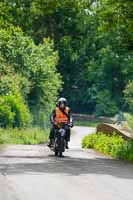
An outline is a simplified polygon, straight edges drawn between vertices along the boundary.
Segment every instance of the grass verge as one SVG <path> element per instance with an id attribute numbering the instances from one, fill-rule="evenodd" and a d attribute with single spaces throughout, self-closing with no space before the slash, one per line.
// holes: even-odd
<path id="1" fill-rule="evenodd" d="M 36 128 L 22 129 L 4 129 L 0 128 L 0 144 L 40 144 L 46 142 L 48 137 L 49 130 L 44 130 L 40 128 Z"/>
<path id="2" fill-rule="evenodd" d="M 85 148 L 93 148 L 97 150 L 102 153 L 107 154 L 105 155 L 110 155 L 115 158 L 118 158 L 126 160 L 133 161 L 133 141 L 132 139 L 128 139 L 126 140 L 120 136 L 118 134 L 114 133 L 111 135 L 107 135 L 103 133 L 96 133 L 89 135 L 84 138 L 82 142 L 82 147 Z"/>
<path id="3" fill-rule="evenodd" d="M 88 121 L 80 120 L 76 120 L 75 122 L 74 120 L 74 125 L 77 126 L 82 126 L 95 127 L 97 126 L 99 122 L 97 121 Z"/>

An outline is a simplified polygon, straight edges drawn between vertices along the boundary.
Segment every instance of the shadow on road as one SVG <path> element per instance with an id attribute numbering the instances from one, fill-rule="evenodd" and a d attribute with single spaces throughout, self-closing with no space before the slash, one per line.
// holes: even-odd
<path id="1" fill-rule="evenodd" d="M 40 173 L 45 174 L 61 174 L 73 176 L 86 175 L 92 173 L 99 175 L 109 175 L 121 178 L 133 179 L 133 165 L 122 161 L 119 161 L 106 158 L 99 158 L 93 159 L 77 158 L 67 157 L 63 158 L 47 157 L 47 159 L 43 157 L 39 157 L 35 156 L 37 157 L 32 157 L 32 163 L 27 162 L 23 163 L 5 164 L 0 164 L 0 172 L 12 175 L 13 174 L 26 174 L 31 173 L 36 174 Z M 33 160 L 38 158 L 42 158 L 39 163 L 35 162 L 35 160 Z"/>

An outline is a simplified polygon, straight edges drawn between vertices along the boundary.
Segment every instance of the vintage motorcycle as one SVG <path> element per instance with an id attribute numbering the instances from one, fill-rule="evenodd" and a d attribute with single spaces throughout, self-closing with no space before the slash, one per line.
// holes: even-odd
<path id="1" fill-rule="evenodd" d="M 66 134 L 67 130 L 71 127 L 70 126 L 68 123 L 64 123 L 64 122 L 62 123 L 58 123 L 58 126 L 59 128 L 55 130 L 54 137 L 54 139 L 52 141 L 51 150 L 55 153 L 55 157 L 56 156 L 62 157 L 63 156 L 63 152 L 65 152 L 66 146 Z"/>

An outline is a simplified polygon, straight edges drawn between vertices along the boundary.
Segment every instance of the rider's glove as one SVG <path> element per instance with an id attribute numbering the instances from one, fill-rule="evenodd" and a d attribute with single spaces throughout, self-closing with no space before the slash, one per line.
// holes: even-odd
<path id="1" fill-rule="evenodd" d="M 52 124 L 55 126 L 57 126 L 57 123 L 55 122 Z"/>
<path id="2" fill-rule="evenodd" d="M 73 123 L 71 121 L 70 125 L 71 129 L 73 127 Z"/>

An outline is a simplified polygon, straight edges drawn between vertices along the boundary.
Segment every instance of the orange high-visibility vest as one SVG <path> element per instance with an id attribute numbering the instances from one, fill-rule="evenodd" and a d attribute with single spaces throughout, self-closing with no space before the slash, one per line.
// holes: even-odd
<path id="1" fill-rule="evenodd" d="M 67 116 L 57 107 L 56 106 L 55 112 L 56 110 L 56 115 L 54 119 L 54 122 L 59 123 L 64 122 L 68 122 L 69 120 Z M 70 109 L 67 107 L 64 109 L 64 111 L 67 115 Z"/>

